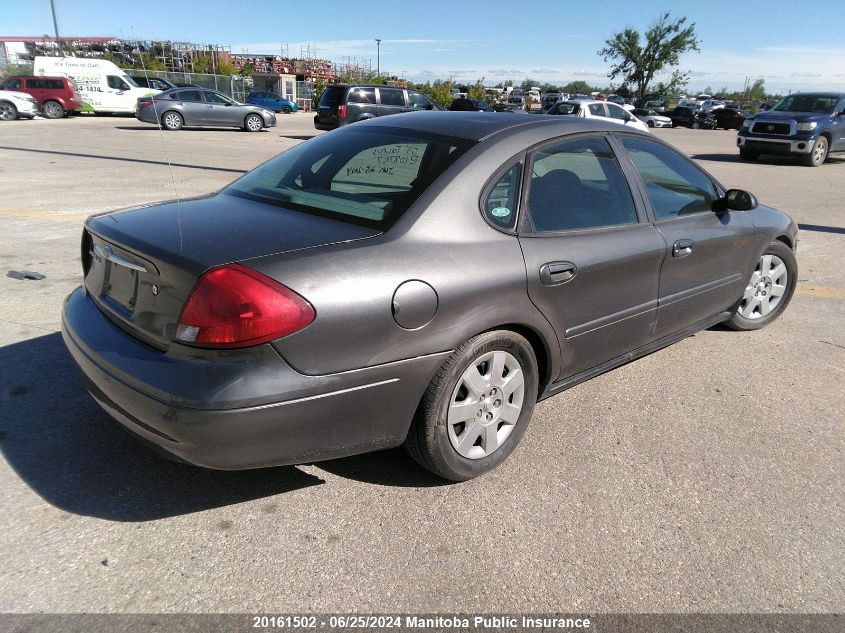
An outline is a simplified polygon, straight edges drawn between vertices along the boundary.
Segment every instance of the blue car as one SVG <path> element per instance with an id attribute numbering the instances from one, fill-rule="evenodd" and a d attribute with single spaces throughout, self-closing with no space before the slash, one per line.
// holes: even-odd
<path id="1" fill-rule="evenodd" d="M 276 112 L 282 112 L 286 114 L 297 111 L 298 107 L 295 103 L 283 97 L 277 93 L 269 91 L 252 91 L 247 98 L 247 103 L 261 106 Z"/>

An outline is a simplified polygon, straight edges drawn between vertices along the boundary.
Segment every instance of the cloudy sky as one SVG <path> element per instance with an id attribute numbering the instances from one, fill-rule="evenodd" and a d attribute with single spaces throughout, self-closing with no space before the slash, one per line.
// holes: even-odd
<path id="1" fill-rule="evenodd" d="M 666 10 L 695 23 L 702 51 L 684 55 L 680 68 L 691 72 L 690 92 L 709 87 L 741 88 L 747 79 L 764 78 L 770 92 L 821 88 L 845 90 L 845 14 L 841 0 L 812 0 L 798 4 L 781 0 L 733 2 L 718 0 L 679 4 L 669 2 L 602 0 L 586 2 L 539 0 L 531 4 L 499 0 L 427 0 L 417 3 L 334 0 L 261 3 L 259 11 L 247 10 L 245 3 L 204 0 L 174 19 L 166 19 L 160 2 L 137 0 L 131 3 L 102 2 L 98 0 L 55 0 L 60 35 L 162 39 L 229 45 L 234 52 L 277 53 L 284 49 L 296 57 L 308 46 L 320 57 L 336 61 L 353 60 L 416 80 L 452 77 L 468 83 L 484 77 L 485 83 L 530 78 L 557 84 L 581 78 L 594 85 L 607 85 L 608 64 L 596 53 L 610 36 L 628 26 L 643 31 Z M 0 7 L 0 35 L 38 35 L 54 31 L 48 0 L 6 0 Z M 375 37 L 382 40 L 378 57 Z"/>

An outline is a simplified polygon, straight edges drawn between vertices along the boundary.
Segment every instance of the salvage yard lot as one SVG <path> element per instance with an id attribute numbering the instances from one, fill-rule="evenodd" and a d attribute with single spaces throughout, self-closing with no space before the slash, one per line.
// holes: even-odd
<path id="1" fill-rule="evenodd" d="M 90 213 L 174 198 L 211 193 L 261 162 L 315 134 L 310 114 L 279 116 L 279 127 L 255 135 L 231 130 L 189 130 L 164 134 L 131 118 L 98 117 L 10 122 L 0 125 L 0 475 L 0 609 L 5 612 L 402 611 L 429 612 L 842 612 L 845 578 L 845 269 L 841 264 L 845 243 L 845 160 L 838 158 L 814 170 L 782 158 L 740 162 L 733 132 L 677 129 L 656 130 L 728 186 L 749 189 L 764 203 L 788 211 L 799 223 L 799 285 L 784 317 L 759 332 L 739 333 L 715 327 L 539 404 L 529 430 L 512 457 L 488 476 L 449 486 L 414 465 L 400 449 L 317 464 L 236 473 L 207 471 L 166 461 L 130 439 L 86 394 L 58 333 L 62 299 L 80 282 L 79 241 L 82 221 Z M 45 273 L 42 281 L 19 281 L 4 276 L 9 269 Z"/>

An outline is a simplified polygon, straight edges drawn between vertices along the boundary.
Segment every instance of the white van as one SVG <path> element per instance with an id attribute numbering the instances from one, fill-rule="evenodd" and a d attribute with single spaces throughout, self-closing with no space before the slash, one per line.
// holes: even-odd
<path id="1" fill-rule="evenodd" d="M 50 57 L 36 56 L 34 60 L 34 74 L 40 76 L 67 76 L 74 80 L 78 92 L 84 103 L 82 111 L 126 113 L 135 113 L 137 98 L 161 92 L 157 90 L 138 86 L 124 71 L 111 62 L 101 59 L 70 57 Z"/>

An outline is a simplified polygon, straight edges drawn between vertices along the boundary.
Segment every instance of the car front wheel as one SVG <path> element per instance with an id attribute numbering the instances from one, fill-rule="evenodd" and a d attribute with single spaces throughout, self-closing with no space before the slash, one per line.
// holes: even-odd
<path id="1" fill-rule="evenodd" d="M 531 346 L 524 337 L 509 331 L 491 331 L 476 336 L 463 343 L 446 361 L 435 375 L 423 397 L 405 443 L 406 449 L 419 464 L 443 478 L 454 481 L 464 481 L 486 473 L 500 464 L 510 455 L 527 429 L 536 402 L 538 383 L 537 361 Z"/>
<path id="2" fill-rule="evenodd" d="M 821 166 L 827 159 L 829 148 L 827 138 L 824 136 L 820 136 L 816 141 L 812 151 L 805 157 L 805 159 L 807 166 L 816 167 Z"/>
<path id="3" fill-rule="evenodd" d="M 736 330 L 755 330 L 761 328 L 778 317 L 788 305 L 794 292 L 798 274 L 797 263 L 794 253 L 787 245 L 779 241 L 774 241 L 769 245 L 761 256 L 753 272 L 734 315 L 726 324 Z"/>
<path id="4" fill-rule="evenodd" d="M 244 123 L 244 130 L 251 132 L 258 132 L 262 130 L 263 126 L 263 120 L 259 115 L 255 114 L 250 114 L 245 117 Z"/>
<path id="5" fill-rule="evenodd" d="M 12 103 L 5 101 L 0 101 L 0 120 L 9 121 L 17 119 L 18 115 L 17 109 Z"/>
<path id="6" fill-rule="evenodd" d="M 292 108 L 291 107 L 286 105 L 282 108 L 282 112 L 285 114 L 289 114 L 292 112 Z"/>

